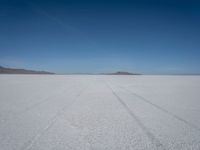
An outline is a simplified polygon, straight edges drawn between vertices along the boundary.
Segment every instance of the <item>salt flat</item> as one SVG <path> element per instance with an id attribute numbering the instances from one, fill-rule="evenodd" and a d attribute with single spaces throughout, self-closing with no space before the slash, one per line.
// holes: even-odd
<path id="1" fill-rule="evenodd" d="M 120 76 L 88 75 L 0 75 L 0 149 L 5 150 L 85 150 L 91 149 L 96 150 L 147 150 L 200 150 L 200 144 L 200 76 Z"/>

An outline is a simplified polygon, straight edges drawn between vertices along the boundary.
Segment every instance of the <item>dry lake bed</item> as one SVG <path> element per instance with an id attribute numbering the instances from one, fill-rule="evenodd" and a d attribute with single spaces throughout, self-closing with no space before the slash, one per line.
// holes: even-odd
<path id="1" fill-rule="evenodd" d="M 200 76 L 145 76 L 147 75 L 136 76 L 76 75 L 0 75 L 0 149 L 4 150 L 98 150 L 200 150 Z"/>

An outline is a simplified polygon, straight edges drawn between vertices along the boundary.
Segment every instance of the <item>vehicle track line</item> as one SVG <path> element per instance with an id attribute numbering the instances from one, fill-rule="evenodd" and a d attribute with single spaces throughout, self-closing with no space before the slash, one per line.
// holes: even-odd
<path id="1" fill-rule="evenodd" d="M 73 105 L 83 93 L 84 91 L 88 89 L 88 87 L 85 88 L 78 93 L 72 101 L 72 103 L 63 107 L 59 112 L 57 112 L 55 116 L 51 119 L 46 127 L 40 132 L 33 137 L 32 140 L 31 140 L 20 149 L 25 150 L 30 150 L 33 146 L 44 134 L 46 132 L 53 126 L 60 116 L 64 113 L 66 109 Z"/>
<path id="2" fill-rule="evenodd" d="M 42 100 L 28 107 L 27 107 L 21 111 L 13 115 L 16 117 L 22 115 L 27 112 L 41 105 L 42 104 L 43 104 L 50 101 L 55 100 L 50 98 L 52 98 L 65 92 L 74 87 L 76 85 L 72 85 L 74 86 L 69 87 L 66 89 L 62 90 L 62 92 L 57 93 L 50 96 L 46 98 L 45 98 Z M 13 116 L 9 117 L 8 118 L 3 120 L 3 122 L 7 122 L 11 120 L 13 120 Z"/>
<path id="3" fill-rule="evenodd" d="M 50 99 L 64 93 L 65 92 L 69 90 L 69 89 L 74 87 L 75 85 L 71 87 L 67 87 L 69 88 L 63 90 L 60 92 L 46 98 L 41 101 L 39 101 L 39 102 L 32 105 L 28 107 L 22 111 L 16 114 L 18 114 L 19 115 L 29 111 L 38 106 L 46 102 L 48 102 L 53 100 L 55 99 Z"/>
<path id="4" fill-rule="evenodd" d="M 130 110 L 126 103 L 121 99 L 111 87 L 112 86 L 108 85 L 105 81 L 105 83 L 110 90 L 111 90 L 113 94 L 120 103 L 125 109 L 131 117 L 135 120 L 138 125 L 146 135 L 149 139 L 151 142 L 152 143 L 158 148 L 156 149 L 163 150 L 167 150 L 167 148 L 161 143 L 159 139 L 156 138 L 154 134 L 150 132 L 150 130 L 146 127 L 145 126 L 139 118 L 140 117 L 136 116 L 134 112 Z"/>
<path id="5" fill-rule="evenodd" d="M 138 94 L 127 89 L 121 86 L 119 86 L 120 88 L 137 97 L 141 100 L 149 104 L 163 112 L 180 121 L 197 130 L 200 131 L 200 128 L 186 120 L 171 112 L 164 108 L 163 108 L 160 106 L 151 102 L 147 99 L 142 96 L 138 95 Z"/>

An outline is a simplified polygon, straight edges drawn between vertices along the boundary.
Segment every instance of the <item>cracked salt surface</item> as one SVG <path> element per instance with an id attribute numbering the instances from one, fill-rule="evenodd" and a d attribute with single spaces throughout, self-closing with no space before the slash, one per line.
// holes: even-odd
<path id="1" fill-rule="evenodd" d="M 199 118 L 200 114 L 200 76 L 119 76 L 65 75 L 0 75 L 0 148 L 4 150 L 50 150 L 71 149 L 76 150 L 89 149 L 100 150 L 104 149 L 111 150 L 133 150 L 131 149 L 143 150 L 147 149 L 154 150 L 185 150 L 196 150 L 200 149 L 200 122 Z"/>

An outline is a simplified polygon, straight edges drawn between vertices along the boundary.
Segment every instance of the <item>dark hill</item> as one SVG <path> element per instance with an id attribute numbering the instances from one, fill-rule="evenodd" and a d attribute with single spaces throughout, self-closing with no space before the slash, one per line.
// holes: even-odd
<path id="1" fill-rule="evenodd" d="M 38 71 L 30 70 L 22 69 L 8 68 L 0 66 L 0 74 L 54 74 L 54 73 L 43 71 Z"/>
<path id="2" fill-rule="evenodd" d="M 108 73 L 108 75 L 140 75 L 142 74 L 136 73 L 132 73 L 128 72 L 118 71 L 119 72 L 112 73 Z"/>

